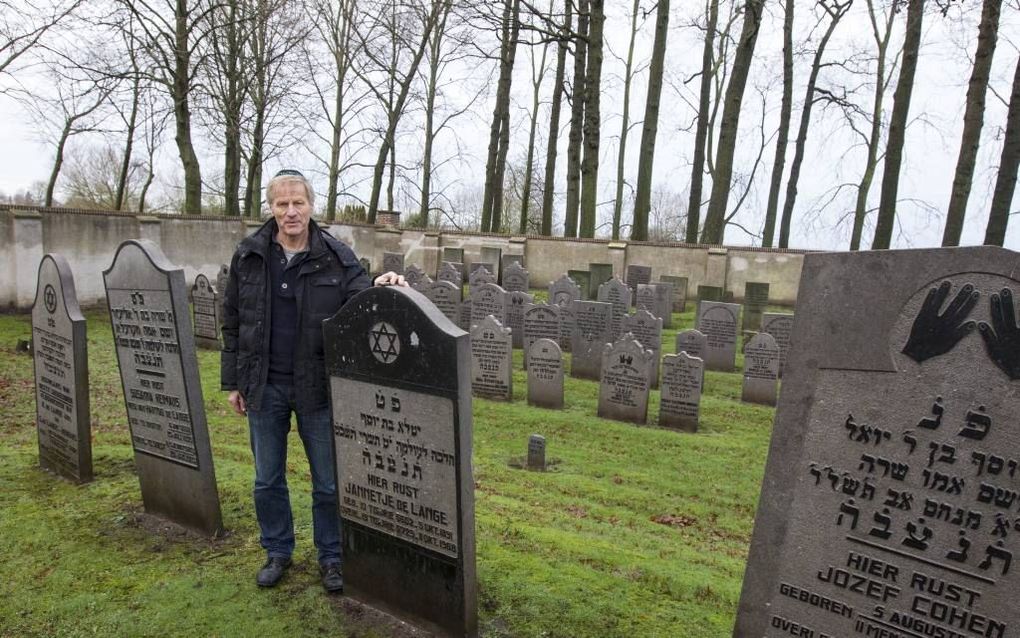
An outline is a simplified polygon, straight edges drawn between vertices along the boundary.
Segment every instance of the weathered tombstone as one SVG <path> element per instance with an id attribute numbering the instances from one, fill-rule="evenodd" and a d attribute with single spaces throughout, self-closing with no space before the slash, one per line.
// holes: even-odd
<path id="1" fill-rule="evenodd" d="M 220 315 L 218 311 L 221 305 L 219 301 L 220 292 L 213 288 L 207 277 L 201 273 L 196 276 L 192 289 L 193 321 L 195 340 L 197 346 L 208 349 L 220 350 L 219 333 Z"/>
<path id="2" fill-rule="evenodd" d="M 542 471 L 546 470 L 546 438 L 537 434 L 532 434 L 529 438 L 527 468 L 531 470 Z"/>
<path id="3" fill-rule="evenodd" d="M 661 282 L 673 284 L 673 312 L 683 313 L 685 310 L 688 286 L 688 278 L 675 276 L 663 275 L 659 277 Z"/>
<path id="4" fill-rule="evenodd" d="M 501 326 L 508 327 L 508 312 L 507 308 L 508 302 L 506 291 L 494 283 L 487 283 L 479 286 L 471 297 L 471 325 L 479 324 L 487 315 L 492 315 L 500 322 Z"/>
<path id="5" fill-rule="evenodd" d="M 707 341 L 707 337 L 700 331 L 696 329 L 690 329 L 679 331 L 676 336 L 676 342 L 675 349 L 676 353 L 685 352 L 689 355 L 700 359 L 704 359 Z"/>
<path id="6" fill-rule="evenodd" d="M 744 349 L 744 361 L 742 401 L 776 406 L 779 360 L 779 348 L 774 338 L 766 333 L 758 333 L 747 342 Z"/>
<path id="7" fill-rule="evenodd" d="M 654 316 L 646 310 L 638 310 L 635 314 L 626 316 L 623 321 L 622 330 L 624 334 L 631 333 L 641 344 L 643 349 L 653 351 L 653 357 L 650 368 L 650 379 L 651 387 L 656 388 L 659 382 L 659 361 L 661 352 L 662 328 L 662 319 Z"/>
<path id="8" fill-rule="evenodd" d="M 103 275 L 137 472 L 145 510 L 212 535 L 220 533 L 223 527 L 191 323 L 188 319 L 188 304 L 183 270 L 174 266 L 156 245 L 146 240 L 127 240 L 118 247 L 111 266 Z"/>
<path id="9" fill-rule="evenodd" d="M 548 299 L 550 304 L 563 305 L 582 299 L 581 288 L 572 278 L 565 274 L 555 281 L 550 283 L 548 287 Z"/>
<path id="10" fill-rule="evenodd" d="M 473 323 L 470 333 L 471 359 L 471 380 L 472 392 L 474 396 L 490 399 L 512 401 L 512 341 L 510 328 L 505 327 L 490 314 L 479 321 Z"/>
<path id="11" fill-rule="evenodd" d="M 718 302 L 698 301 L 696 328 L 706 336 L 706 345 L 703 358 L 707 370 L 726 371 L 733 371 L 735 363 L 738 317 L 740 309 L 740 305 Z"/>
<path id="12" fill-rule="evenodd" d="M 372 275 L 371 262 L 368 258 L 363 257 L 359 259 L 359 263 L 367 274 Z M 225 288 L 220 289 L 225 291 Z"/>
<path id="13" fill-rule="evenodd" d="M 613 278 L 613 265 L 604 263 L 589 263 L 589 269 L 590 277 L 588 294 L 586 298 L 592 300 L 597 298 L 598 291 L 601 285 Z"/>
<path id="14" fill-rule="evenodd" d="M 416 264 L 411 264 L 405 268 L 403 274 L 408 285 L 413 288 L 420 291 L 419 286 L 423 278 L 427 276 L 425 272 Z"/>
<path id="15" fill-rule="evenodd" d="M 659 426 L 694 432 L 698 431 L 699 421 L 700 401 L 704 376 L 704 366 L 701 358 L 690 356 L 685 351 L 678 354 L 667 355 L 663 358 L 660 400 Z"/>
<path id="16" fill-rule="evenodd" d="M 431 277 L 424 273 L 417 284 L 410 287 L 424 294 L 424 291 L 428 289 L 434 281 Z"/>
<path id="17" fill-rule="evenodd" d="M 453 284 L 460 288 L 462 287 L 464 281 L 463 274 L 463 264 L 460 264 L 461 268 L 458 268 L 458 265 L 452 262 L 443 262 L 441 265 L 437 274 L 437 280 L 441 281 L 445 281 Z"/>
<path id="18" fill-rule="evenodd" d="M 769 283 L 745 282 L 745 289 L 741 330 L 746 332 L 758 330 L 761 323 L 762 315 L 768 306 L 769 296 Z"/>
<path id="19" fill-rule="evenodd" d="M 722 302 L 724 298 L 724 291 L 721 287 L 702 285 L 697 286 L 697 301 L 711 301 Z"/>
<path id="20" fill-rule="evenodd" d="M 32 330 L 37 426 L 40 466 L 77 483 L 87 483 L 93 479 L 86 320 L 79 309 L 72 270 L 63 255 L 50 253 L 44 256 L 39 265 L 36 295 L 32 310 Z"/>
<path id="21" fill-rule="evenodd" d="M 533 303 L 534 299 L 532 295 L 519 291 L 515 291 L 506 293 L 506 307 L 507 325 L 512 331 L 513 348 L 518 349 L 523 349 L 524 345 L 524 333 L 523 326 L 524 314 L 526 306 Z"/>
<path id="22" fill-rule="evenodd" d="M 584 301 L 575 301 L 572 306 L 574 317 L 574 326 L 571 339 L 572 343 L 571 377 L 596 380 L 600 378 L 603 350 L 605 345 L 612 343 L 612 304 L 600 302 Z"/>
<path id="23" fill-rule="evenodd" d="M 444 247 L 442 255 L 442 261 L 449 262 L 464 264 L 464 251 L 462 248 Z"/>
<path id="24" fill-rule="evenodd" d="M 503 287 L 509 292 L 527 292 L 529 288 L 529 273 L 518 262 L 514 262 L 504 266 L 502 277 Z"/>
<path id="25" fill-rule="evenodd" d="M 672 310 L 673 304 L 671 284 L 657 283 L 653 284 L 638 284 L 636 308 L 645 310 L 654 316 L 662 319 L 664 329 L 672 327 Z"/>
<path id="26" fill-rule="evenodd" d="M 779 348 L 779 374 L 782 378 L 790 345 L 790 336 L 792 332 L 794 314 L 774 313 L 765 313 L 762 315 L 761 332 L 771 334 L 775 339 Z"/>
<path id="27" fill-rule="evenodd" d="M 1020 253 L 991 247 L 805 254 L 787 371 L 776 417 L 733 636 L 790 635 L 845 637 L 1014 636 L 1020 624 L 1016 593 L 1020 582 L 1020 537 L 1015 530 L 1020 430 L 1015 425 L 1020 409 L 1020 355 L 1015 295 L 1020 289 Z"/>
<path id="28" fill-rule="evenodd" d="M 613 344 L 604 346 L 599 393 L 598 413 L 599 417 L 641 424 L 646 423 L 650 383 L 649 378 L 653 355 L 651 351 L 644 348 L 631 334 L 627 333 Z"/>
<path id="29" fill-rule="evenodd" d="M 613 310 L 611 328 L 611 335 L 613 342 L 622 335 L 621 329 L 623 318 L 629 314 L 631 303 L 631 290 L 624 282 L 617 277 L 613 277 L 599 287 L 597 301 L 612 304 Z"/>
<path id="30" fill-rule="evenodd" d="M 580 294 L 579 299 L 584 300 L 591 300 L 591 275 L 589 271 L 583 270 L 568 270 L 566 276 L 577 284 L 579 288 Z"/>
<path id="31" fill-rule="evenodd" d="M 500 267 L 502 264 L 502 250 L 497 247 L 490 247 L 484 246 L 480 248 L 480 261 L 489 264 L 488 270 L 498 279 L 500 275 Z"/>
<path id="32" fill-rule="evenodd" d="M 388 611 L 440 635 L 477 637 L 477 601 L 474 528 L 474 481 L 472 475 L 472 418 L 468 335 L 454 326 L 415 290 L 392 286 L 371 288 L 358 294 L 323 324 L 327 369 L 331 387 L 339 514 L 342 520 L 345 594 Z"/>
<path id="33" fill-rule="evenodd" d="M 560 334 L 560 317 L 561 305 L 541 303 L 540 304 L 530 303 L 524 309 L 522 328 L 524 356 L 524 368 L 527 369 L 527 360 L 531 346 L 536 341 L 543 338 L 558 341 Z"/>
<path id="34" fill-rule="evenodd" d="M 474 269 L 469 276 L 469 295 L 473 295 L 479 286 L 486 284 L 496 284 L 496 277 L 483 265 L 479 265 L 479 267 Z"/>
<path id="35" fill-rule="evenodd" d="M 452 265 L 460 274 L 460 285 L 468 281 L 468 273 L 467 266 L 462 262 L 444 262 Z"/>
<path id="36" fill-rule="evenodd" d="M 404 255 L 401 253 L 395 253 L 383 252 L 383 272 L 393 272 L 399 274 L 404 274 Z"/>
<path id="37" fill-rule="evenodd" d="M 216 286 L 216 290 L 218 294 L 219 302 L 217 308 L 221 314 L 218 316 L 222 317 L 223 309 L 223 304 L 225 300 L 230 271 L 228 264 L 222 264 L 217 275 Z"/>
<path id="38" fill-rule="evenodd" d="M 518 264 L 520 268 L 526 272 L 525 267 L 525 256 L 521 254 L 502 254 L 500 264 L 501 275 L 500 276 L 501 285 L 510 290 L 506 280 L 506 275 L 507 269 L 514 264 Z M 527 287 L 523 289 L 526 291 Z"/>
<path id="39" fill-rule="evenodd" d="M 561 350 L 556 342 L 551 339 L 543 338 L 535 341 L 528 350 L 528 403 L 535 406 L 553 409 L 562 409 L 564 404 L 564 370 Z"/>
<path id="40" fill-rule="evenodd" d="M 470 296 L 462 301 L 460 305 L 457 325 L 466 332 L 470 332 L 472 304 Z"/>
<path id="41" fill-rule="evenodd" d="M 452 323 L 456 324 L 459 322 L 460 304 L 460 298 L 461 288 L 447 281 L 435 281 L 430 283 L 421 291 L 440 311 Z"/>
<path id="42" fill-rule="evenodd" d="M 560 332 L 558 341 L 562 352 L 572 352 L 573 337 L 576 320 L 576 316 L 574 310 L 574 301 L 571 304 L 559 304 Z"/>
<path id="43" fill-rule="evenodd" d="M 471 263 L 468 270 L 468 278 L 470 281 L 470 276 L 476 271 L 482 268 L 486 270 L 495 277 L 495 265 L 490 262 L 486 262 L 480 261 Z"/>
<path id="44" fill-rule="evenodd" d="M 652 269 L 650 266 L 636 265 L 628 265 L 626 269 L 625 282 L 632 292 L 632 298 L 636 298 L 637 288 L 638 284 L 649 284 L 651 281 L 651 273 Z"/>

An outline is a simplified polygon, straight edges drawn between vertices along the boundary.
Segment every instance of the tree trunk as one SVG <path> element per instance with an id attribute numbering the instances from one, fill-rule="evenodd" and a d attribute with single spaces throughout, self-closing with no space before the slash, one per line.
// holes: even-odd
<path id="1" fill-rule="evenodd" d="M 261 216 L 261 182 L 264 136 L 264 109 L 256 109 L 255 122 L 252 135 L 253 141 L 248 164 L 247 183 L 245 197 L 245 213 L 247 217 L 255 219 Z"/>
<path id="2" fill-rule="evenodd" d="M 593 238 L 595 232 L 600 140 L 600 123 L 601 70 L 603 57 L 604 0 L 590 0 L 589 5 L 591 9 L 585 83 L 585 98 L 583 131 L 584 139 L 583 145 L 584 151 L 581 167 L 580 226 L 578 236 L 585 238 Z"/>
<path id="3" fill-rule="evenodd" d="M 501 31 L 500 62 L 500 72 L 491 124 L 486 166 L 486 176 L 483 193 L 481 228 L 482 232 L 496 232 L 493 222 L 493 209 L 497 207 L 501 208 L 501 202 L 497 196 L 503 190 L 499 187 L 503 174 L 499 167 L 499 156 L 501 151 L 503 123 L 508 120 L 512 75 L 516 45 L 516 38 L 512 35 L 516 29 L 515 24 L 518 20 L 519 0 L 504 0 L 504 8 Z"/>
<path id="4" fill-rule="evenodd" d="M 44 201 L 44 204 L 47 208 L 53 206 L 55 186 L 61 170 L 64 159 L 64 155 L 67 141 L 71 135 L 71 131 L 74 119 L 67 119 L 57 143 L 55 157 L 50 177 L 47 184 Z"/>
<path id="5" fill-rule="evenodd" d="M 338 70 L 337 87 L 334 102 L 334 114 L 332 120 L 332 134 L 330 152 L 330 159 L 328 171 L 328 188 L 326 200 L 326 219 L 331 222 L 335 220 L 339 190 L 338 184 L 339 178 L 339 165 L 344 109 L 343 73 Z"/>
<path id="6" fill-rule="evenodd" d="M 795 0 L 785 0 L 783 35 L 783 91 L 781 103 L 780 120 L 767 204 L 762 243 L 762 247 L 773 247 L 779 196 L 785 165 L 785 153 L 788 145 L 789 131 L 792 113 L 793 73 L 793 33 Z"/>
<path id="7" fill-rule="evenodd" d="M 702 243 L 713 244 L 722 244 L 725 230 L 725 216 L 727 208 L 733 168 L 733 160 L 739 124 L 740 110 L 761 21 L 764 0 L 745 0 L 743 24 L 724 101 L 710 202 L 702 235 Z"/>
<path id="8" fill-rule="evenodd" d="M 572 24 L 572 8 L 573 0 L 564 0 L 565 9 L 564 14 L 564 22 L 558 45 L 557 65 L 551 107 L 549 133 L 547 144 L 543 198 L 541 234 L 545 236 L 551 236 L 552 232 L 553 204 L 555 189 L 555 169 L 560 116 L 562 100 L 568 39 Z"/>
<path id="9" fill-rule="evenodd" d="M 992 199 L 984 244 L 1002 246 L 1004 242 L 1010 211 L 1018 176 L 1018 167 L 1020 167 L 1020 61 L 1019 59 L 1014 75 L 1003 144 L 997 177 Z"/>
<path id="10" fill-rule="evenodd" d="M 175 119 L 175 139 L 184 172 L 184 194 L 183 213 L 200 215 L 202 211 L 202 188 L 200 164 L 191 138 L 190 88 L 190 61 L 188 13 L 188 0 L 175 0 L 175 26 L 174 69 L 172 91 Z"/>
<path id="11" fill-rule="evenodd" d="M 960 240 L 973 178 L 983 122 L 986 92 L 995 48 L 1002 0 L 984 0 L 972 73 L 969 81 L 960 147 L 948 210 L 942 246 L 958 246 Z"/>
<path id="12" fill-rule="evenodd" d="M 223 111 L 225 127 L 224 154 L 224 215 L 229 216 L 240 216 L 240 209 L 238 194 L 240 186 L 241 156 L 241 127 L 240 123 L 243 97 L 241 85 L 240 60 L 242 55 L 238 27 L 238 0 L 231 0 L 229 4 L 225 33 L 226 49 L 223 62 L 224 68 L 225 95 L 223 95 Z"/>
<path id="13" fill-rule="evenodd" d="M 519 231 L 520 235 L 526 235 L 528 228 L 528 216 L 530 208 L 530 203 L 533 178 L 534 158 L 537 124 L 540 104 L 540 94 L 542 82 L 545 74 L 548 49 L 548 45 L 546 41 L 542 45 L 542 53 L 538 70 L 534 66 L 534 58 L 532 54 L 532 81 L 533 95 L 526 165 L 521 202 Z M 553 10 L 553 4 L 551 0 L 549 10 L 550 15 Z"/>
<path id="14" fill-rule="evenodd" d="M 668 29 L 669 9 L 669 0 L 659 0 L 657 12 L 653 49 L 649 70 L 649 81 L 639 154 L 639 162 L 633 224 L 631 238 L 635 240 L 647 240 L 652 177 L 659 111 L 664 69 L 664 62 Z"/>
<path id="15" fill-rule="evenodd" d="M 585 75 L 589 18 L 589 0 L 578 0 L 578 27 L 575 42 L 573 77 L 571 93 L 571 116 L 568 137 L 566 184 L 566 203 L 564 237 L 576 237 L 578 229 L 578 212 L 580 196 L 580 173 L 585 97 Z"/>
<path id="16" fill-rule="evenodd" d="M 132 105 L 126 128 L 126 137 L 125 148 L 118 177 L 115 196 L 115 210 L 120 211 L 124 209 L 125 199 L 132 155 L 135 131 L 137 127 L 137 119 L 140 97 L 140 78 L 135 74 L 132 89 Z"/>
<path id="17" fill-rule="evenodd" d="M 891 116 L 883 170 L 879 210 L 875 237 L 871 249 L 889 249 L 891 241 L 897 204 L 898 186 L 908 116 L 921 39 L 924 0 L 908 0 L 907 21 L 902 63 L 894 98 L 893 110 Z"/>
<path id="18" fill-rule="evenodd" d="M 702 68 L 700 81 L 699 104 L 690 188 L 685 239 L 689 243 L 696 243 L 698 239 L 706 147 L 711 105 L 712 73 L 714 62 L 714 39 L 718 21 L 718 0 L 709 0 L 708 17 L 703 48 Z"/>
<path id="19" fill-rule="evenodd" d="M 631 89 L 633 73 L 633 61 L 636 37 L 638 28 L 638 15 L 640 11 L 640 0 L 634 0 L 632 9 L 630 37 L 627 56 L 625 61 L 623 106 L 618 156 L 613 216 L 612 221 L 612 239 L 619 239 L 622 213 L 625 163 L 627 142 L 630 124 L 629 115 Z M 635 217 L 633 224 L 637 223 L 635 211 Z M 634 232 L 632 224 L 632 237 Z"/>

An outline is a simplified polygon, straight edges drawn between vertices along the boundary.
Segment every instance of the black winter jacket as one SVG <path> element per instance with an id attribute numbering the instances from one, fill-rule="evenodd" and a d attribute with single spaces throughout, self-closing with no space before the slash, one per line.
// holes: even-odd
<path id="1" fill-rule="evenodd" d="M 309 255 L 300 266 L 295 294 L 298 312 L 298 339 L 294 345 L 294 383 L 296 412 L 306 413 L 329 407 L 328 380 L 325 372 L 322 321 L 332 316 L 354 294 L 371 286 L 371 281 L 352 250 L 309 221 Z M 221 354 L 221 389 L 238 390 L 252 409 L 258 410 L 269 369 L 271 295 L 268 257 L 272 238 L 277 232 L 276 219 L 271 219 L 239 244 L 231 261 L 222 322 L 223 348 Z"/>

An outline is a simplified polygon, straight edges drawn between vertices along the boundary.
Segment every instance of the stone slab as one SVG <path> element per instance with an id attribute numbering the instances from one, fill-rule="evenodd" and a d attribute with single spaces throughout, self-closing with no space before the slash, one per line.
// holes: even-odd
<path id="1" fill-rule="evenodd" d="M 524 313 L 526 306 L 533 303 L 534 299 L 532 295 L 519 291 L 514 291 L 506 293 L 506 305 L 507 327 L 511 328 L 512 334 L 513 348 L 518 349 L 524 349 L 524 332 L 523 327 Z"/>
<path id="2" fill-rule="evenodd" d="M 532 434 L 529 438 L 528 446 L 527 465 L 528 469 L 539 471 L 544 471 L 546 468 L 546 438 L 537 434 Z"/>
<path id="3" fill-rule="evenodd" d="M 502 272 L 502 286 L 509 292 L 527 292 L 529 289 L 529 273 L 516 261 L 508 265 L 505 265 Z"/>
<path id="4" fill-rule="evenodd" d="M 631 303 L 631 290 L 619 277 L 613 277 L 599 287 L 598 296 L 598 302 L 611 303 L 613 310 L 611 324 L 611 335 L 613 342 L 622 335 L 621 331 L 623 318 L 629 314 Z"/>
<path id="5" fill-rule="evenodd" d="M 577 284 L 580 291 L 579 299 L 584 300 L 592 300 L 591 289 L 591 272 L 584 270 L 568 270 L 566 276 Z"/>
<path id="6" fill-rule="evenodd" d="M 697 301 L 712 301 L 723 302 L 725 297 L 725 293 L 722 287 L 699 285 L 697 288 Z"/>
<path id="7" fill-rule="evenodd" d="M 612 343 L 611 331 L 613 305 L 608 303 L 585 301 L 577 301 L 573 303 L 574 324 L 572 335 L 571 377 L 599 380 L 601 369 L 604 346 Z"/>
<path id="8" fill-rule="evenodd" d="M 744 349 L 744 362 L 742 396 L 742 401 L 774 406 L 777 400 L 777 393 L 779 361 L 779 347 L 772 335 L 765 333 L 758 333 L 747 342 Z"/>
<path id="9" fill-rule="evenodd" d="M 524 307 L 522 326 L 524 356 L 522 359 L 524 363 L 524 368 L 527 369 L 527 361 L 532 344 L 539 339 L 549 339 L 559 341 L 561 328 L 560 317 L 561 307 L 554 304 L 538 303 L 540 304 L 530 303 Z"/>
<path id="10" fill-rule="evenodd" d="M 707 370 L 726 371 L 733 371 L 735 367 L 735 361 L 737 337 L 737 329 L 740 309 L 739 305 L 720 302 L 698 301 L 696 328 L 706 336 L 706 347 L 703 358 Z"/>
<path id="11" fill-rule="evenodd" d="M 201 348 L 219 350 L 220 346 L 221 300 L 221 295 L 218 289 L 214 288 L 207 277 L 200 273 L 196 277 L 191 290 L 192 304 L 192 318 L 196 345 Z"/>
<path id="12" fill-rule="evenodd" d="M 641 284 L 647 284 L 651 283 L 652 270 L 651 266 L 639 265 L 632 264 L 627 266 L 625 276 L 625 280 L 632 293 L 632 299 L 636 301 L 637 286 Z"/>
<path id="13" fill-rule="evenodd" d="M 775 339 L 780 349 L 779 373 L 782 378 L 790 346 L 790 335 L 792 334 L 794 315 L 783 313 L 764 313 L 762 316 L 761 327 L 761 331 L 772 335 Z"/>
<path id="14" fill-rule="evenodd" d="M 604 418 L 642 424 L 646 423 L 650 384 L 650 370 L 654 356 L 651 350 L 645 349 L 629 332 L 611 345 L 607 344 L 604 348 L 599 391 L 598 416 Z"/>
<path id="15" fill-rule="evenodd" d="M 557 343 L 551 339 L 543 338 L 533 342 L 528 352 L 529 365 L 528 370 L 528 401 L 529 405 L 551 409 L 562 409 L 564 404 L 564 365 L 561 351 Z"/>
<path id="16" fill-rule="evenodd" d="M 460 299 L 461 287 L 447 281 L 434 281 L 430 283 L 421 291 L 428 300 L 433 303 L 436 307 L 447 319 L 456 324 L 459 320 L 461 301 Z"/>
<path id="17" fill-rule="evenodd" d="M 404 274 L 405 267 L 404 264 L 404 255 L 401 253 L 397 253 L 383 252 L 383 273 L 388 272 L 393 272 L 399 274 Z"/>
<path id="18" fill-rule="evenodd" d="M 663 427 L 673 428 L 689 432 L 697 432 L 700 418 L 700 404 L 704 375 L 704 364 L 700 358 L 689 356 L 685 351 L 678 354 L 667 355 L 663 358 L 659 418 L 658 424 Z"/>
<path id="19" fill-rule="evenodd" d="M 650 372 L 650 382 L 652 388 L 657 388 L 659 383 L 659 363 L 661 351 L 662 335 L 662 319 L 654 316 L 646 310 L 638 310 L 635 314 L 624 317 L 621 331 L 625 334 L 630 333 L 640 342 L 643 349 L 652 352 L 652 359 L 649 364 Z"/>
<path id="20" fill-rule="evenodd" d="M 673 284 L 673 312 L 681 313 L 685 312 L 688 287 L 688 277 L 661 275 L 659 281 Z"/>
<path id="21" fill-rule="evenodd" d="M 471 378 L 472 392 L 474 396 L 495 400 L 511 401 L 513 397 L 512 384 L 512 341 L 510 328 L 504 326 L 490 314 L 473 324 L 470 333 L 471 355 Z"/>
<path id="22" fill-rule="evenodd" d="M 598 295 L 598 291 L 601 285 L 613 278 L 614 273 L 613 264 L 609 263 L 589 263 L 588 271 L 590 274 L 589 289 L 587 299 L 596 300 Z"/>
<path id="23" fill-rule="evenodd" d="M 741 330 L 745 332 L 758 330 L 761 322 L 762 315 L 767 308 L 769 301 L 769 284 L 757 282 L 745 282 L 745 288 Z"/>
<path id="24" fill-rule="evenodd" d="M 506 291 L 496 284 L 492 283 L 478 285 L 471 297 L 471 325 L 479 324 L 487 315 L 493 315 L 502 326 L 508 327 L 508 297 Z"/>

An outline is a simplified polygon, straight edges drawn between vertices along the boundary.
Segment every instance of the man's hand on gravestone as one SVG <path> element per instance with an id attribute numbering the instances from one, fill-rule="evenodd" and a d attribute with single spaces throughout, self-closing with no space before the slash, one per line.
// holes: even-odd
<path id="1" fill-rule="evenodd" d="M 913 324 L 908 341 L 902 352 L 919 363 L 952 350 L 958 342 L 975 328 L 975 321 L 964 321 L 977 302 L 980 295 L 969 283 L 964 285 L 943 313 L 938 313 L 949 293 L 952 284 L 945 280 L 939 287 L 930 289 Z"/>
<path id="2" fill-rule="evenodd" d="M 228 397 L 228 401 L 238 415 L 244 416 L 247 412 L 246 407 L 246 401 L 239 391 L 235 390 L 229 393 Z"/>
<path id="3" fill-rule="evenodd" d="M 406 287 L 408 285 L 403 276 L 391 271 L 378 276 L 374 281 L 374 286 L 384 286 L 393 285 Z"/>
<path id="4" fill-rule="evenodd" d="M 978 325 L 980 333 L 983 338 L 989 355 L 996 365 L 1005 372 L 1011 380 L 1020 379 L 1020 329 L 1017 325 L 1012 294 L 1010 288 L 1004 288 L 1000 293 L 991 295 L 991 325 L 982 321 Z"/>

